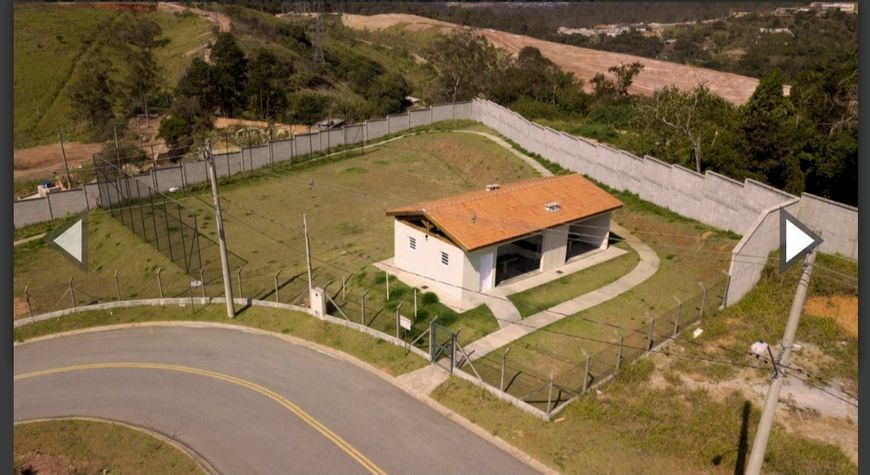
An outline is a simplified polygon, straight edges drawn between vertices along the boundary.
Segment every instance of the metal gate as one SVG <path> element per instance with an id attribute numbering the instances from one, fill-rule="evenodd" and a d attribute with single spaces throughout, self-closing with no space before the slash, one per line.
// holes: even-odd
<path id="1" fill-rule="evenodd" d="M 438 365 L 452 373 L 455 363 L 456 334 L 452 332 L 446 327 L 434 322 L 430 323 L 430 355 L 432 363 Z"/>

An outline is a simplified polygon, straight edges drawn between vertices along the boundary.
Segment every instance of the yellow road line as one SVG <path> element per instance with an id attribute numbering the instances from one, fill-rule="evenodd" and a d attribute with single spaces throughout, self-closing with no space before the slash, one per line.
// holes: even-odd
<path id="1" fill-rule="evenodd" d="M 121 362 L 117 363 L 100 363 L 76 365 L 37 371 L 16 375 L 14 380 L 20 380 L 76 371 L 103 369 L 149 369 L 171 371 L 193 374 L 211 378 L 234 384 L 259 393 L 278 403 L 313 428 L 373 474 L 380 475 L 386 475 L 386 473 L 360 452 L 327 427 L 296 405 L 282 396 L 269 389 L 254 383 L 232 376 L 212 371 L 178 365 L 151 363 L 140 363 Z"/>

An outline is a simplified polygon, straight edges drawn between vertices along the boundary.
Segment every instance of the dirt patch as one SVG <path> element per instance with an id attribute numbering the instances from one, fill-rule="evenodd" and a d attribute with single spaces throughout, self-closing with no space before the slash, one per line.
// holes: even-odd
<path id="1" fill-rule="evenodd" d="M 58 176 L 64 175 L 64 167 L 60 144 L 58 143 L 44 145 L 28 148 L 15 150 L 13 156 L 14 180 L 31 180 L 45 178 L 50 179 L 55 172 Z M 64 142 L 64 148 L 69 168 L 71 172 L 80 165 L 91 161 L 93 154 L 99 152 L 103 144 L 97 143 Z"/>
<path id="2" fill-rule="evenodd" d="M 835 296 L 820 296 L 809 298 L 805 303 L 803 311 L 806 314 L 833 319 L 847 334 L 857 338 L 858 334 L 858 300 L 857 296 L 833 295 Z"/>
<path id="3" fill-rule="evenodd" d="M 228 16 L 215 12 L 194 8 L 187 7 L 176 3 L 160 2 L 159 1 L 157 9 L 158 11 L 170 13 L 179 13 L 177 14 L 188 12 L 195 14 L 212 23 L 218 28 L 220 32 L 230 32 L 232 27 L 232 22 Z"/>
<path id="4" fill-rule="evenodd" d="M 630 93 L 651 96 L 655 90 L 672 84 L 683 90 L 690 90 L 701 84 L 705 84 L 713 91 L 732 103 L 743 104 L 748 100 L 758 84 L 758 79 L 740 75 L 624 54 L 608 52 L 551 42 L 491 29 L 474 29 L 496 46 L 515 53 L 527 46 L 533 46 L 564 70 L 570 72 L 583 81 L 587 90 L 591 90 L 591 79 L 598 73 L 611 74 L 606 70 L 614 65 L 640 62 L 645 66 L 630 88 Z M 463 28 L 459 25 L 408 14 L 390 14 L 366 16 L 344 14 L 341 20 L 350 28 L 378 30 L 401 24 L 410 31 L 438 28 L 443 32 Z M 783 86 L 787 94 L 790 87 Z"/>
<path id="5" fill-rule="evenodd" d="M 72 475 L 77 473 L 76 467 L 63 457 L 35 452 L 28 452 L 18 458 L 15 473 L 20 474 L 57 475 Z"/>
<path id="6" fill-rule="evenodd" d="M 30 316 L 28 306 L 26 300 L 22 297 L 14 296 L 14 319 L 18 319 Z"/>

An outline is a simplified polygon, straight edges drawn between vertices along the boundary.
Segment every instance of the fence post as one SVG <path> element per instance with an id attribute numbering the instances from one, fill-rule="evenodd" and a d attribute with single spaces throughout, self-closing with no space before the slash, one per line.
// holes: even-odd
<path id="1" fill-rule="evenodd" d="M 400 314 L 399 314 L 401 306 L 403 305 L 404 301 L 400 301 L 396 308 L 396 338 L 400 340 L 400 328 L 401 330 L 400 321 Z"/>
<path id="2" fill-rule="evenodd" d="M 162 268 L 158 268 L 157 271 L 157 279 L 158 283 L 159 293 L 161 299 L 164 298 L 164 292 L 161 278 L 160 274 L 162 270 Z"/>
<path id="3" fill-rule="evenodd" d="M 199 274 L 200 278 L 199 280 L 202 291 L 202 296 L 204 299 L 207 298 L 206 288 L 204 280 L 204 266 L 201 266 Z M 227 298 L 232 298 L 231 294 L 230 296 L 227 296 Z"/>
<path id="4" fill-rule="evenodd" d="M 582 389 L 582 393 L 585 394 L 587 390 L 588 386 L 590 369 L 590 356 L 586 353 L 584 349 L 581 348 L 581 352 L 582 352 L 585 358 L 585 369 Z"/>
<path id="5" fill-rule="evenodd" d="M 51 204 L 51 200 L 50 198 L 51 194 L 52 193 L 48 192 L 45 197 L 48 208 L 50 220 L 53 220 L 54 218 L 53 212 Z"/>
<path id="6" fill-rule="evenodd" d="M 386 299 L 389 300 L 390 298 L 390 293 L 389 276 L 388 272 L 385 271 L 386 279 Z"/>
<path id="7" fill-rule="evenodd" d="M 269 131 L 268 144 L 269 160 L 270 166 L 274 166 L 273 150 L 272 141 L 272 129 L 270 128 L 267 130 Z"/>
<path id="8" fill-rule="evenodd" d="M 703 318 L 706 302 L 707 293 L 707 289 L 703 282 L 697 282 L 702 289 L 702 299 L 701 304 L 699 310 L 699 324 L 703 324 Z"/>
<path id="9" fill-rule="evenodd" d="M 276 303 L 279 302 L 279 283 L 278 279 L 281 272 L 281 270 L 280 270 L 275 274 L 274 278 L 275 288 L 275 299 Z"/>
<path id="10" fill-rule="evenodd" d="M 415 321 L 417 318 L 417 295 L 416 288 L 414 288 L 413 291 L 414 314 Z"/>
<path id="11" fill-rule="evenodd" d="M 677 301 L 677 305 L 675 315 L 673 327 L 673 336 L 675 339 L 678 335 L 679 331 L 680 318 L 682 302 L 675 296 L 673 298 Z"/>
<path id="12" fill-rule="evenodd" d="M 72 301 L 73 307 L 73 308 L 77 308 L 77 302 L 75 294 L 75 290 L 73 286 L 73 279 L 71 276 L 68 281 L 68 290 L 70 293 Z"/>
<path id="13" fill-rule="evenodd" d="M 511 349 L 509 346 L 502 356 L 500 376 L 500 391 L 504 392 L 504 380 L 506 361 L 508 355 Z"/>
<path id="14" fill-rule="evenodd" d="M 346 296 L 346 292 L 347 274 L 345 274 L 342 278 L 342 282 L 341 291 L 343 303 L 347 302 Z"/>
<path id="15" fill-rule="evenodd" d="M 120 286 L 119 283 L 118 271 L 116 269 L 114 272 L 114 279 L 116 294 L 116 300 L 119 301 L 121 300 Z"/>
<path id="16" fill-rule="evenodd" d="M 619 332 L 615 330 L 616 333 L 619 338 L 619 348 L 616 361 L 615 371 L 615 375 L 618 375 L 623 357 L 624 340 L 624 336 L 619 334 Z"/>
<path id="17" fill-rule="evenodd" d="M 451 333 L 451 340 L 450 363 L 450 373 L 452 376 L 454 370 L 455 362 L 456 335 L 456 333 Z"/>
<path id="18" fill-rule="evenodd" d="M 548 416 L 552 410 L 552 394 L 554 375 L 554 370 L 551 368 L 549 375 L 548 393 L 547 408 L 546 412 Z"/>
<path id="19" fill-rule="evenodd" d="M 242 266 L 240 266 L 237 271 L 238 286 L 239 292 L 239 298 L 243 298 L 242 283 Z"/>
<path id="20" fill-rule="evenodd" d="M 29 285 L 26 285 L 24 291 L 25 297 L 25 301 L 28 309 L 28 313 L 29 317 L 32 317 L 33 315 L 32 309 L 29 292 Z"/>
<path id="21" fill-rule="evenodd" d="M 731 275 L 723 270 L 721 272 L 726 275 L 726 279 L 723 293 L 722 297 L 721 308 L 727 308 L 728 293 L 730 287 Z"/>
<path id="22" fill-rule="evenodd" d="M 655 323 L 656 318 L 654 317 L 649 320 L 649 326 L 647 336 L 647 352 L 651 351 L 653 347 L 653 335 Z M 649 311 L 648 314 L 649 316 Z"/>
<path id="23" fill-rule="evenodd" d="M 361 319 L 361 323 L 364 327 L 366 325 L 365 320 L 365 308 L 366 296 L 369 291 L 367 288 L 363 293 L 361 297 L 361 313 L 360 317 Z"/>
<path id="24" fill-rule="evenodd" d="M 436 330 L 435 321 L 437 320 L 437 316 L 430 321 L 429 336 L 429 356 L 430 362 L 434 362 L 434 347 L 436 335 Z"/>

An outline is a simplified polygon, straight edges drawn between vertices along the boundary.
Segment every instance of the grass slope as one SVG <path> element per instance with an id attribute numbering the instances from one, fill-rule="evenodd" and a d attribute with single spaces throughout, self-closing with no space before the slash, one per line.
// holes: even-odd
<path id="1" fill-rule="evenodd" d="M 17 3 L 14 10 L 14 49 L 15 147 L 19 148 L 55 142 L 58 127 L 63 129 L 69 140 L 86 140 L 80 122 L 73 117 L 70 101 L 65 93 L 67 86 L 79 73 L 78 66 L 89 57 L 103 57 L 109 60 L 120 74 L 126 70 L 126 60 L 106 40 L 113 21 L 120 15 L 117 11 L 99 8 L 74 7 L 61 5 Z M 211 30 L 210 23 L 194 15 L 176 15 L 156 12 L 140 14 L 157 22 L 163 30 L 162 37 L 169 40 L 167 44 L 155 50 L 155 58 L 164 71 L 167 83 L 172 88 L 195 55 L 186 56 L 187 52 L 208 41 L 207 35 Z"/>
<path id="2" fill-rule="evenodd" d="M 52 420 L 17 424 L 14 428 L 14 474 L 57 473 L 99 473 L 148 474 L 152 473 L 197 474 L 203 473 L 198 466 L 185 454 L 176 448 L 148 434 L 121 425 L 103 422 L 76 420 Z"/>

